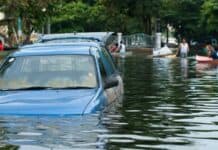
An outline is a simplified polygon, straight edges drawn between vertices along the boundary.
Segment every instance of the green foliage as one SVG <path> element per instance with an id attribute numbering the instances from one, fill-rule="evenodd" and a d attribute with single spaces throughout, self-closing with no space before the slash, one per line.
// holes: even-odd
<path id="1" fill-rule="evenodd" d="M 131 0 L 115 0 L 117 1 L 111 0 L 102 0 L 108 11 L 110 15 L 110 17 L 114 19 L 115 21 L 114 23 L 117 25 L 122 25 L 120 29 L 121 32 L 127 32 L 131 33 L 137 29 L 138 31 L 143 32 L 150 34 L 151 34 L 152 26 L 154 29 L 154 22 L 151 21 L 156 19 L 159 15 L 162 0 L 139 0 L 135 1 Z M 130 24 L 130 23 L 135 23 L 131 25 Z M 135 22 L 132 21 L 134 20 Z"/>
<path id="2" fill-rule="evenodd" d="M 92 6 L 79 0 L 69 3 L 63 3 L 63 4 L 61 8 L 59 8 L 59 12 L 58 15 L 54 16 L 52 20 L 53 20 L 53 30 L 59 32 L 65 32 L 84 31 L 96 31 L 105 29 L 104 22 L 106 20 L 104 10 L 105 12 L 105 7 L 96 2 L 96 4 Z"/>
<path id="3" fill-rule="evenodd" d="M 151 22 L 154 18 L 159 16 L 159 12 L 160 4 L 161 0 L 140 0 L 136 1 L 128 0 L 81 0 L 69 1 L 71 2 L 65 0 L 62 6 L 59 10 L 59 14 L 53 17 L 53 32 L 57 32 L 88 31 L 102 31 L 109 30 L 117 32 L 131 33 L 138 32 L 145 32 L 151 34 L 152 28 L 154 29 L 155 22 Z"/>
<path id="4" fill-rule="evenodd" d="M 163 4 L 161 12 L 161 17 L 165 24 L 169 24 L 173 26 L 176 30 L 176 35 L 182 37 L 186 37 L 191 38 L 197 36 L 199 36 L 201 33 L 201 28 L 199 24 L 200 16 L 200 9 L 203 2 L 203 0 L 163 0 Z"/>
<path id="5" fill-rule="evenodd" d="M 14 1 L 10 0 L 0 0 L 0 10 L 5 12 L 14 18 L 14 26 L 16 26 L 16 18 L 21 15 L 23 22 L 23 29 L 27 34 L 34 30 L 40 29 L 46 22 L 48 18 L 51 18 L 52 24 L 52 31 L 55 32 L 94 31 L 109 31 L 122 32 L 128 34 L 138 32 L 144 32 L 150 34 L 156 30 L 156 19 L 161 17 L 162 31 L 166 29 L 166 25 L 169 24 L 175 28 L 175 34 L 178 36 L 184 36 L 188 38 L 192 38 L 213 33 L 214 34 L 218 33 L 218 1 L 216 0 L 135 0 L 71 0 L 18 0 Z"/>
<path id="6" fill-rule="evenodd" d="M 32 0 L 8 0 L 0 0 L 0 4 L 2 4 L 1 11 L 4 11 L 8 16 L 8 17 L 13 19 L 14 27 L 16 27 L 17 16 L 18 17 L 19 15 L 22 19 L 23 23 L 23 31 L 28 34 L 33 30 L 35 29 L 36 30 L 40 28 L 45 22 L 48 19 L 46 18 L 52 15 L 55 10 L 55 4 L 59 1 L 57 0 L 36 0 L 38 1 Z"/>
<path id="7" fill-rule="evenodd" d="M 204 26 L 208 32 L 216 32 L 217 34 L 218 30 L 218 19 L 217 21 L 218 15 L 218 1 L 216 0 L 207 0 L 203 3 L 201 13 L 202 17 L 201 20 L 202 26 Z"/>

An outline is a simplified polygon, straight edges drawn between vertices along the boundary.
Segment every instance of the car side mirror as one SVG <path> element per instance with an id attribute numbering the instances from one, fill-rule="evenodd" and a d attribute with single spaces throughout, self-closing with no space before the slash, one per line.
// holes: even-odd
<path id="1" fill-rule="evenodd" d="M 117 78 L 115 77 L 110 77 L 106 78 L 104 86 L 104 89 L 108 89 L 113 87 L 118 86 L 119 82 Z"/>

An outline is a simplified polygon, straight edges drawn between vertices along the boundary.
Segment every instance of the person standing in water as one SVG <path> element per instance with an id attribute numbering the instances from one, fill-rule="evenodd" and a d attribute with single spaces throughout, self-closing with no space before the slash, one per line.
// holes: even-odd
<path id="1" fill-rule="evenodd" d="M 123 42 L 122 40 L 120 43 L 120 53 L 125 53 L 126 51 L 126 47 L 124 43 Z"/>
<path id="2" fill-rule="evenodd" d="M 185 38 L 183 38 L 181 44 L 180 42 L 179 47 L 177 52 L 177 56 L 183 57 L 187 57 L 188 55 L 189 50 L 189 46 L 188 43 L 187 43 Z"/>

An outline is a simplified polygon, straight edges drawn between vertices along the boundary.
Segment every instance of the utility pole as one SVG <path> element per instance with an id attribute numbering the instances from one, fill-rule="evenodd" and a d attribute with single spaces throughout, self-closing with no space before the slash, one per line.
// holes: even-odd
<path id="1" fill-rule="evenodd" d="M 157 49 L 157 50 L 161 48 L 161 35 L 160 22 L 160 18 L 157 18 L 156 23 L 156 28 L 155 41 L 155 49 Z"/>
<path id="2" fill-rule="evenodd" d="M 45 31 L 48 35 L 49 34 L 51 33 L 51 24 L 50 17 L 45 15 L 47 17 L 45 18 L 46 20 L 42 28 L 42 33 L 44 34 Z M 46 8 L 42 8 L 42 10 L 41 11 L 45 14 L 47 10 Z M 45 29 L 44 30 L 44 28 L 45 28 Z"/>
<path id="3" fill-rule="evenodd" d="M 22 38 L 22 20 L 20 16 L 19 16 L 17 20 L 17 27 L 18 31 L 17 31 L 19 39 L 21 36 Z"/>
<path id="4" fill-rule="evenodd" d="M 17 20 L 17 35 L 16 34 L 16 32 L 14 28 L 13 29 L 14 34 L 16 35 L 15 37 L 16 39 L 17 44 L 19 44 L 22 40 L 22 20 L 20 16 L 19 16 Z"/>
<path id="5" fill-rule="evenodd" d="M 122 33 L 120 32 L 118 33 L 117 34 L 118 39 L 117 43 L 118 41 L 118 45 L 120 48 L 120 44 L 122 40 Z"/>
<path id="6" fill-rule="evenodd" d="M 50 17 L 47 17 L 47 34 L 50 34 L 51 32 L 51 26 Z"/>

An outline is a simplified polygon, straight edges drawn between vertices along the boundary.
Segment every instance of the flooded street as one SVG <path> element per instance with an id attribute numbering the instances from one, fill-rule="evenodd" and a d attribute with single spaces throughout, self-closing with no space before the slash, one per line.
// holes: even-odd
<path id="1" fill-rule="evenodd" d="M 124 79 L 125 93 L 122 106 L 113 111 L 102 116 L 93 115 L 84 117 L 72 116 L 41 116 L 37 117 L 11 116 L 0 116 L 0 144 L 3 149 L 19 149 L 26 150 L 30 149 L 34 150 L 77 149 L 107 149 L 111 150 L 122 149 L 159 149 L 182 150 L 191 149 L 195 150 L 216 149 L 218 136 L 218 66 L 212 66 L 205 64 L 197 64 L 194 58 L 183 59 L 175 58 L 150 58 L 145 56 L 145 54 L 136 54 L 129 57 L 116 59 L 118 67 Z"/>

